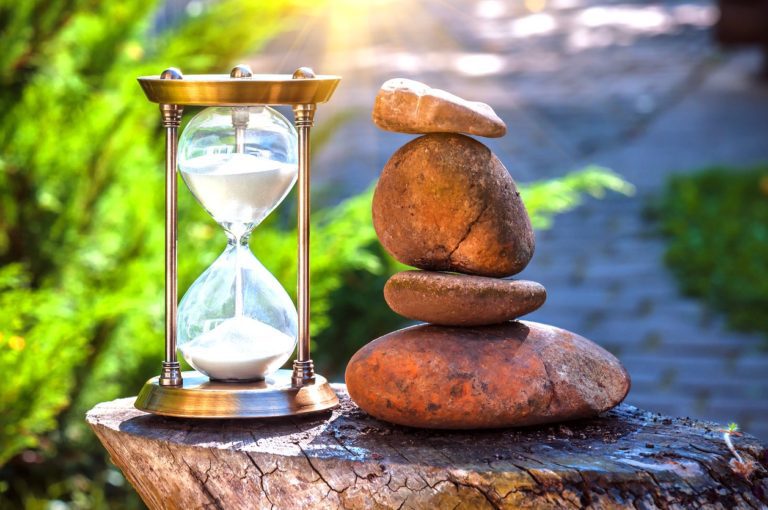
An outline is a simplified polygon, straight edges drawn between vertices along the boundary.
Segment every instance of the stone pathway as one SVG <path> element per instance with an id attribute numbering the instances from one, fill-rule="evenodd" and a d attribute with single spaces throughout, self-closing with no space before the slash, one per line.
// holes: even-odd
<path id="1" fill-rule="evenodd" d="M 370 121 L 370 109 L 379 84 L 395 75 L 418 79 L 468 98 L 489 102 L 510 127 L 507 137 L 487 142 L 520 183 L 555 176 L 594 162 L 614 169 L 638 187 L 633 198 L 613 197 L 589 202 L 572 213 L 558 217 L 552 229 L 538 234 L 537 255 L 521 276 L 542 282 L 548 289 L 549 301 L 529 318 L 552 323 L 585 335 L 617 354 L 633 376 L 633 387 L 627 402 L 669 414 L 738 422 L 744 430 L 768 439 L 768 354 L 760 351 L 761 337 L 735 333 L 725 328 L 721 317 L 711 316 L 698 302 L 682 298 L 662 261 L 664 242 L 643 218 L 643 209 L 671 174 L 720 163 L 732 166 L 768 161 L 768 90 L 749 76 L 759 65 L 756 52 L 722 57 L 712 45 L 708 29 L 717 14 L 711 4 L 694 1 L 636 3 L 605 0 L 443 1 L 380 0 L 358 3 L 341 25 L 318 14 L 272 43 L 251 64 L 261 72 L 287 72 L 310 61 L 320 71 L 339 73 L 345 78 L 333 102 L 319 109 L 318 126 L 332 126 L 334 132 L 316 158 L 316 189 L 337 197 L 359 192 L 374 180 L 393 151 L 412 137 L 379 132 Z"/>
<path id="2" fill-rule="evenodd" d="M 764 337 L 736 333 L 726 328 L 722 317 L 711 315 L 699 302 L 680 297 L 672 275 L 663 266 L 664 241 L 657 236 L 656 227 L 643 220 L 643 208 L 660 190 L 668 174 L 719 164 L 742 166 L 768 161 L 768 88 L 760 88 L 749 79 L 749 72 L 759 66 L 758 54 L 737 55 L 715 66 L 695 90 L 652 122 L 644 132 L 622 144 L 595 154 L 587 160 L 615 169 L 636 185 L 639 191 L 636 197 L 591 201 L 576 211 L 557 218 L 553 229 L 539 234 L 537 254 L 524 274 L 545 284 L 550 296 L 544 307 L 530 316 L 536 320 L 555 322 L 595 340 L 618 356 L 632 374 L 633 386 L 627 402 L 658 412 L 712 419 L 720 422 L 737 421 L 744 430 L 766 439 L 768 433 L 768 354 Z"/>

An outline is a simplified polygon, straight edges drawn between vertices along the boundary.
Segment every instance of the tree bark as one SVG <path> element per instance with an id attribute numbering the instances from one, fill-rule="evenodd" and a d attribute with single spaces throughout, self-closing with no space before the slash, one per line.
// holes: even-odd
<path id="1" fill-rule="evenodd" d="M 335 411 L 309 417 L 268 420 L 184 420 L 148 415 L 133 408 L 133 397 L 100 404 L 89 412 L 86 419 L 115 462 L 151 509 L 219 508 L 224 509 L 401 508 L 447 509 L 516 508 L 547 509 L 574 508 L 742 508 L 751 509 L 768 508 L 768 449 L 751 436 L 734 437 L 735 447 L 745 462 L 754 462 L 749 478 L 735 471 L 718 425 L 684 418 L 667 418 L 624 405 L 597 418 L 549 426 L 499 430 L 452 432 L 409 429 L 370 418 L 349 400 L 344 385 L 334 385 L 342 404 Z"/>

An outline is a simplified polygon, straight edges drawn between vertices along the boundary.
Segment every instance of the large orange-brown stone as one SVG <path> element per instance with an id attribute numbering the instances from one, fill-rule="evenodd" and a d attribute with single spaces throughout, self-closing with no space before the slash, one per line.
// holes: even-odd
<path id="1" fill-rule="evenodd" d="M 624 399 L 630 388 L 630 378 L 618 360 L 603 348 L 576 334 L 553 326 L 527 321 L 517 321 L 470 329 L 429 325 L 411 327 L 388 334 L 367 344 L 352 357 L 346 370 L 346 382 L 350 396 L 362 409 L 377 418 L 406 426 L 446 429 L 492 428 L 530 425 L 589 417 L 614 407 Z"/>
<path id="2" fill-rule="evenodd" d="M 447 326 L 472 326 L 496 324 L 514 319 L 538 309 L 546 301 L 546 290 L 541 284 L 532 281 L 503 279 L 428 271 L 403 271 L 392 276 L 387 282 L 384 288 L 384 297 L 391 310 L 409 319 Z"/>
<path id="3" fill-rule="evenodd" d="M 384 248 L 402 263 L 427 270 L 448 271 L 494 277 L 502 277 L 518 273 L 527 265 L 533 255 L 535 244 L 531 223 L 513 179 L 499 160 L 486 146 L 468 136 L 453 134 L 430 134 L 413 140 L 396 151 L 384 168 L 374 193 L 372 211 L 374 228 Z"/>
<path id="4" fill-rule="evenodd" d="M 507 129 L 505 123 L 499 118 L 490 106 L 484 103 L 465 100 L 443 90 L 432 88 L 420 82 L 402 78 L 395 78 L 385 82 L 376 96 L 371 118 L 379 128 L 393 132 L 423 134 L 428 133 L 465 133 L 478 136 L 495 137 L 505 136 Z"/>

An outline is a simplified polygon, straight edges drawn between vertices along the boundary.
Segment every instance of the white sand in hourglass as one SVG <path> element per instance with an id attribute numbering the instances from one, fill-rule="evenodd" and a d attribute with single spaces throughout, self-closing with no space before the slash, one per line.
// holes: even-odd
<path id="1" fill-rule="evenodd" d="M 203 206 L 217 222 L 228 228 L 228 224 L 254 225 L 259 223 L 279 204 L 291 188 L 297 172 L 297 165 L 280 162 L 248 154 L 232 153 L 228 154 L 212 154 L 195 158 L 187 161 L 181 173 L 187 185 Z"/>
<path id="2" fill-rule="evenodd" d="M 235 317 L 224 321 L 216 327 L 196 337 L 181 348 L 184 357 L 192 367 L 214 379 L 236 379 L 240 380 L 259 379 L 279 368 L 288 358 L 292 352 L 295 344 L 294 338 L 266 324 L 247 317 Z"/>

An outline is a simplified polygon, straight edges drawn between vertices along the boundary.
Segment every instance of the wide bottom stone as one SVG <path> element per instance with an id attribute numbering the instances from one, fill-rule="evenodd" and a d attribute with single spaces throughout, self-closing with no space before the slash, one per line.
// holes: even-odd
<path id="1" fill-rule="evenodd" d="M 560 328 L 528 321 L 515 321 L 497 325 L 473 328 L 462 328 L 428 325 L 411 327 L 390 333 L 367 344 L 352 357 L 346 370 L 346 382 L 350 396 L 358 406 L 376 418 L 407 426 L 444 429 L 493 428 L 530 425 L 589 417 L 619 405 L 630 389 L 629 375 L 613 355 L 589 340 Z"/>

